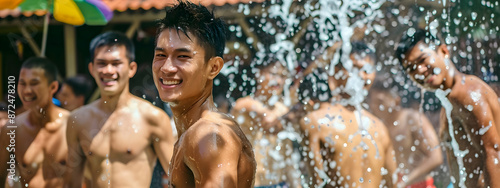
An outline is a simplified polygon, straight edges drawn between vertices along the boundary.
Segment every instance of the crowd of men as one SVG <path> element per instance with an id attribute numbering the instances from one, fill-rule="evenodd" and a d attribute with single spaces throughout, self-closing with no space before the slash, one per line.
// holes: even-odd
<path id="1" fill-rule="evenodd" d="M 325 64 L 331 56 L 313 62 L 298 76 L 292 76 L 285 64 L 270 54 L 256 66 L 256 88 L 253 93 L 238 99 L 227 113 L 214 103 L 213 94 L 214 80 L 224 67 L 225 24 L 204 6 L 180 0 L 159 22 L 152 65 L 153 78 L 161 100 L 169 104 L 172 115 L 129 92 L 129 81 L 137 72 L 134 43 L 123 34 L 111 31 L 98 35 L 91 41 L 89 71 L 94 81 L 82 75 L 66 79 L 59 90 L 58 69 L 46 58 L 33 57 L 26 60 L 21 67 L 17 91 L 26 112 L 17 115 L 14 123 L 2 122 L 0 141 L 0 185 L 8 187 L 151 187 L 155 165 L 163 166 L 168 187 L 413 187 L 435 187 L 431 172 L 443 163 L 442 148 L 446 153 L 452 187 L 500 187 L 500 151 L 500 102 L 494 90 L 479 78 L 459 72 L 453 64 L 449 48 L 438 37 L 419 29 L 411 29 L 402 36 L 395 54 L 406 74 L 421 87 L 435 92 L 442 105 L 438 135 L 424 114 L 415 109 L 403 107 L 398 93 L 399 85 L 376 78 L 375 63 L 377 59 L 374 50 L 362 42 L 344 42 L 353 49 L 335 65 Z M 8 135 L 9 127 L 16 127 L 15 151 L 7 149 L 12 141 Z M 292 93 L 291 106 L 284 103 L 282 96 L 285 91 Z M 89 102 L 95 84 L 101 97 Z M 15 172 L 7 171 L 11 159 L 15 160 Z M 286 79 L 294 80 L 289 88 L 284 87 Z M 60 107 L 53 103 L 53 96 L 60 100 Z M 368 107 L 361 105 L 366 96 Z"/>

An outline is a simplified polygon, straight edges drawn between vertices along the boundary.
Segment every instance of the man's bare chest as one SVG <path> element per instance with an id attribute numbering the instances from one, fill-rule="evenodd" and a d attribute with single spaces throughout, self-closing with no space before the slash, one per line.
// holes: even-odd
<path id="1" fill-rule="evenodd" d="M 50 132 L 43 129 L 37 133 L 22 131 L 18 132 L 18 137 L 23 139 L 17 142 L 18 145 L 15 154 L 22 174 L 27 176 L 34 175 L 41 167 L 45 175 L 46 173 L 53 174 L 59 172 L 63 173 L 66 163 L 67 148 L 65 139 L 64 138 L 64 131 L 58 130 Z"/>
<path id="2" fill-rule="evenodd" d="M 145 149 L 150 148 L 151 141 L 149 126 L 145 120 L 139 116 L 128 114 L 130 115 L 119 115 L 121 116 L 112 115 L 108 118 L 97 119 L 89 124 L 83 131 L 80 131 L 79 138 L 81 147 L 85 155 L 90 158 L 92 157 L 107 158 L 114 154 L 133 156 L 143 152 Z"/>

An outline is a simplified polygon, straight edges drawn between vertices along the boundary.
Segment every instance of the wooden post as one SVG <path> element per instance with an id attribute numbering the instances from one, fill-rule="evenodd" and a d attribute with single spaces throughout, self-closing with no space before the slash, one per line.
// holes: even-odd
<path id="1" fill-rule="evenodd" d="M 64 33 L 65 53 L 65 68 L 66 78 L 73 76 L 75 76 L 77 71 L 76 62 L 76 46 L 75 29 L 73 25 L 65 24 L 64 27 Z"/>

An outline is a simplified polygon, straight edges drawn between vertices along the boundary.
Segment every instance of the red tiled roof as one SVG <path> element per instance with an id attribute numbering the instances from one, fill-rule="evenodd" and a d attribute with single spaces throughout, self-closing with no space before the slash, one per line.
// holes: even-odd
<path id="1" fill-rule="evenodd" d="M 152 8 L 159 10 L 161 10 L 167 6 L 175 4 L 178 0 L 103 0 L 103 2 L 109 6 L 113 10 L 121 12 L 129 10 L 137 10 L 139 9 L 148 10 Z M 25 11 L 23 12 L 18 8 L 12 10 L 8 9 L 0 10 L 0 18 L 4 18 L 8 16 L 17 17 L 21 15 L 26 16 L 24 17 L 29 17 L 34 15 L 41 16 L 45 15 L 46 11 L 45 10 L 31 11 Z M 191 0 L 191 2 L 196 3 L 200 3 L 205 6 L 213 5 L 217 6 L 221 6 L 226 4 L 249 3 L 254 2 L 258 3 L 266 0 Z"/>

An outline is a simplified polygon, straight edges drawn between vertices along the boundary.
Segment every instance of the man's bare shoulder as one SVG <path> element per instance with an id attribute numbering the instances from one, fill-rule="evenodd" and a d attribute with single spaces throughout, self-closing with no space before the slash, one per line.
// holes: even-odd
<path id="1" fill-rule="evenodd" d="M 481 99 L 480 95 L 489 95 L 494 94 L 494 92 L 484 81 L 477 77 L 473 75 L 466 75 L 461 78 L 458 83 L 456 83 L 451 92 L 448 98 L 453 99 L 464 102 L 469 102 L 473 99 L 477 99 L 477 100 Z"/>
<path id="2" fill-rule="evenodd" d="M 216 112 L 208 112 L 211 114 L 206 114 L 199 120 L 190 127 L 184 134 L 185 139 L 188 140 L 194 144 L 198 143 L 209 137 L 212 138 L 222 138 L 240 142 L 242 138 L 246 138 L 242 132 L 238 124 L 231 118 L 224 114 Z"/>
<path id="3" fill-rule="evenodd" d="M 166 113 L 161 109 L 156 106 L 155 106 L 148 101 L 138 97 L 134 96 L 132 99 L 132 105 L 129 107 L 135 108 L 139 111 L 144 118 L 151 124 L 153 125 L 157 125 L 159 120 L 160 121 L 170 121 L 170 119 Z"/>
<path id="4" fill-rule="evenodd" d="M 69 123 L 73 125 L 83 125 L 89 121 L 90 121 L 95 118 L 93 115 L 93 114 L 98 113 L 98 109 L 97 104 L 98 106 L 98 100 L 83 106 L 72 111 L 69 116 L 68 121 Z"/>

